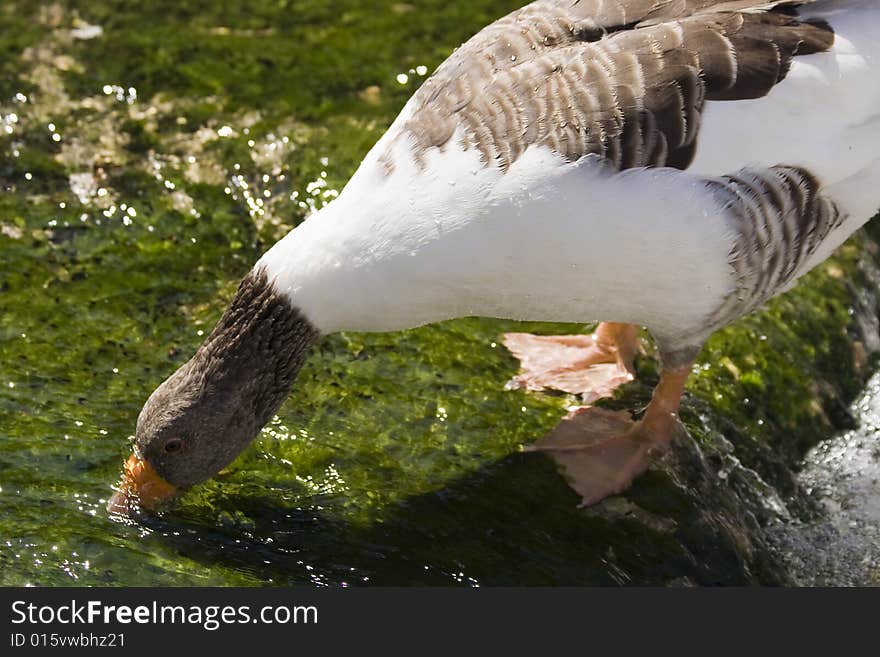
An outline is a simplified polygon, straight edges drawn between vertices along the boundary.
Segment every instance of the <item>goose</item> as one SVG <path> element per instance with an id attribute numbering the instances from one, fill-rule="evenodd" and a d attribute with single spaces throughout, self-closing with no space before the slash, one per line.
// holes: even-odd
<path id="1" fill-rule="evenodd" d="M 611 422 L 597 411 L 589 440 L 572 438 L 554 449 L 578 454 L 584 481 L 578 490 L 588 505 L 625 490 L 672 442 L 685 381 L 703 344 L 712 333 L 789 289 L 880 209 L 880 4 L 873 0 L 537 0 L 487 26 L 460 47 L 423 83 L 368 154 L 337 199 L 312 215 L 270 248 L 246 275 L 221 319 L 189 361 L 156 388 L 138 416 L 134 444 L 109 510 L 156 509 L 180 492 L 213 476 L 242 452 L 284 401 L 312 345 L 336 331 L 393 331 L 464 316 L 601 324 L 593 336 L 511 337 L 522 353 L 571 352 L 571 362 L 536 357 L 526 383 L 536 387 L 564 372 L 574 390 L 586 391 L 607 384 L 609 366 L 630 377 L 639 326 L 648 329 L 658 348 L 662 375 L 639 421 Z"/>

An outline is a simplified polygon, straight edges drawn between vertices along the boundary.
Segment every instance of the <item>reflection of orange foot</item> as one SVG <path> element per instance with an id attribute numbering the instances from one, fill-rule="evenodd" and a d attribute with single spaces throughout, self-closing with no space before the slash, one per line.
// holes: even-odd
<path id="1" fill-rule="evenodd" d="M 673 371 L 665 371 L 642 420 L 633 423 L 628 412 L 582 406 L 571 413 L 549 434 L 525 449 L 547 452 L 562 466 L 573 489 L 581 495 L 585 506 L 594 504 L 609 496 L 617 494 L 627 489 L 636 477 L 643 473 L 653 461 L 667 451 L 678 425 L 677 416 L 681 396 L 689 368 Z"/>
<path id="2" fill-rule="evenodd" d="M 504 344 L 521 362 L 521 372 L 508 383 L 509 388 L 524 388 L 535 391 L 550 389 L 582 395 L 585 402 L 590 403 L 600 398 L 610 396 L 616 388 L 634 378 L 633 359 L 640 349 L 638 338 L 638 327 L 629 324 L 601 323 L 593 335 L 539 336 L 522 333 L 509 333 L 504 335 Z"/>

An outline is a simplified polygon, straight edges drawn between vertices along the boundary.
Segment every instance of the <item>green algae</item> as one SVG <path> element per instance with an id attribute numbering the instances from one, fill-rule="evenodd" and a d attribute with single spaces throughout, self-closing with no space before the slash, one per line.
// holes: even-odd
<path id="1" fill-rule="evenodd" d="M 711 409 L 711 416 L 724 419 L 718 428 L 731 436 L 741 459 L 786 492 L 792 492 L 784 474 L 808 449 L 831 433 L 849 425 L 847 405 L 859 392 L 866 372 L 858 370 L 851 332 L 854 289 L 872 284 L 857 267 L 863 252 L 864 241 L 857 237 L 837 251 L 834 257 L 806 276 L 793 291 L 774 300 L 763 310 L 718 333 L 710 340 L 699 359 L 700 370 L 688 389 Z"/>
<path id="2" fill-rule="evenodd" d="M 430 70 L 477 28 L 516 6 L 516 2 L 329 3 L 312 1 L 97 3 L 69 1 L 46 5 L 14 0 L 0 8 L 0 117 L 17 114 L 11 135 L 0 132 L 0 543 L 0 584 L 175 585 L 224 584 L 519 584 L 736 583 L 784 581 L 774 565 L 750 544 L 748 513 L 680 454 L 686 486 L 664 471 L 650 472 L 625 499 L 598 511 L 584 511 L 548 459 L 518 449 L 552 428 L 572 399 L 503 390 L 517 363 L 499 344 L 505 330 L 572 332 L 584 327 L 468 318 L 396 334 L 331 336 L 312 354 L 284 408 L 249 450 L 215 480 L 189 492 L 171 512 L 125 524 L 107 518 L 103 504 L 116 480 L 139 407 L 155 386 L 187 358 L 214 324 L 239 279 L 268 245 L 339 189 L 418 84 L 420 65 Z M 853 359 L 851 314 L 868 236 L 851 242 L 793 292 L 713 337 L 700 359 L 682 416 L 709 457 L 734 444 L 736 456 L 785 494 L 794 494 L 790 471 L 806 448 L 848 420 L 841 412 L 864 376 Z M 643 406 L 657 377 L 653 360 L 639 361 L 640 379 L 610 404 L 624 409 Z M 98 39 L 74 40 L 69 30 L 85 22 L 104 28 Z M 701 496 L 713 505 L 714 520 L 698 506 Z"/>

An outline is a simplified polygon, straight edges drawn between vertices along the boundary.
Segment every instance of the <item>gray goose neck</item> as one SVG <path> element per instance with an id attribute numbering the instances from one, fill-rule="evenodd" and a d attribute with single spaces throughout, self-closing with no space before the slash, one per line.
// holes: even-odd
<path id="1" fill-rule="evenodd" d="M 253 270 L 243 278 L 235 295 L 216 326 L 190 362 L 191 368 L 202 371 L 206 384 L 221 384 L 236 387 L 243 405 L 253 410 L 254 418 L 260 426 L 266 423 L 288 395 L 294 380 L 305 360 L 309 349 L 318 339 L 319 333 L 298 308 L 292 306 L 286 297 L 275 290 L 263 268 Z"/>
<path id="2" fill-rule="evenodd" d="M 138 418 L 136 446 L 140 454 L 149 461 L 161 477 L 176 486 L 189 486 L 209 478 L 231 462 L 254 438 L 286 398 L 310 348 L 320 336 L 319 332 L 285 296 L 277 291 L 263 268 L 256 268 L 245 277 L 217 325 L 193 357 L 154 391 Z M 179 441 L 180 447 L 173 454 L 167 450 L 168 440 Z"/>

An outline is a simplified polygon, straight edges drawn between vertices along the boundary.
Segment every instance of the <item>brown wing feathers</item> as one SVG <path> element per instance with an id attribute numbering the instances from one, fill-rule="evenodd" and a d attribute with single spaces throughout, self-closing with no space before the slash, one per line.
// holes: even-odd
<path id="1" fill-rule="evenodd" d="M 831 200 L 822 195 L 820 181 L 802 168 L 781 166 L 760 170 L 743 169 L 735 175 L 706 180 L 706 186 L 713 190 L 730 214 L 735 232 L 729 259 L 737 282 L 735 288 L 709 320 L 708 324 L 713 330 L 756 308 L 793 282 L 802 269 L 831 232 L 839 228 L 846 217 Z"/>
<path id="2" fill-rule="evenodd" d="M 765 96 L 787 73 L 793 57 L 830 48 L 835 35 L 827 25 L 799 20 L 788 8 L 805 2 L 686 0 L 539 0 L 487 27 L 453 54 L 417 93 L 415 111 L 404 126 L 420 158 L 428 148 L 445 146 L 458 126 L 463 128 L 465 146 L 479 149 L 484 160 L 506 168 L 531 144 L 545 144 L 572 161 L 591 152 L 605 157 L 619 168 L 666 165 L 685 168 L 693 157 L 702 109 L 706 100 L 740 100 Z"/>

